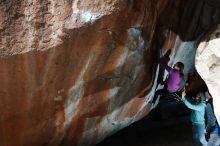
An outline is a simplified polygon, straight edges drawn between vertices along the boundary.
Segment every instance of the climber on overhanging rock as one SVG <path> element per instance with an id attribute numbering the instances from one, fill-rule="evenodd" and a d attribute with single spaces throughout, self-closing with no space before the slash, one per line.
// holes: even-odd
<path id="1" fill-rule="evenodd" d="M 184 90 L 182 93 L 182 101 L 190 110 L 191 108 L 191 120 L 193 128 L 193 142 L 194 146 L 201 146 L 199 145 L 206 146 L 207 144 L 207 142 L 205 138 L 205 132 L 204 134 L 205 128 L 205 116 L 204 118 L 206 105 L 205 100 L 206 100 L 205 93 L 207 90 L 207 88 L 206 87 L 202 87 L 196 95 L 194 95 L 192 99 L 187 95 L 186 94 Z"/>
<path id="2" fill-rule="evenodd" d="M 183 83 L 184 79 L 184 75 L 183 72 L 184 68 L 184 64 L 181 62 L 177 62 L 172 69 L 169 65 L 168 67 L 168 56 L 164 55 L 160 60 L 160 64 L 168 71 L 168 75 L 164 88 L 155 92 L 155 95 L 153 99 L 152 103 L 155 103 L 157 99 L 160 96 L 158 95 L 162 96 L 160 97 L 172 94 L 177 96 L 174 96 L 178 98 L 178 94 L 177 93 L 182 89 L 183 85 L 180 83 Z"/>
<path id="3" fill-rule="evenodd" d="M 212 101 L 213 103 L 212 97 L 208 91 L 207 90 L 205 94 L 207 103 L 206 106 L 206 111 L 205 109 L 206 113 L 205 112 L 206 116 L 206 138 L 208 142 L 208 146 L 219 146 L 220 144 L 220 128 L 218 123 L 216 119 L 216 117 L 214 113 L 213 105 Z"/>

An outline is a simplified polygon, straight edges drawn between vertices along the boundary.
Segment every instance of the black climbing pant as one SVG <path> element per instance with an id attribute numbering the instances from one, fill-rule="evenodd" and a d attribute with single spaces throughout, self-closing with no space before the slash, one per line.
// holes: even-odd
<path id="1" fill-rule="evenodd" d="M 155 103 L 159 96 L 160 94 L 161 98 L 163 96 L 165 96 L 169 93 L 167 89 L 163 88 L 164 89 L 157 90 L 155 93 L 152 103 Z"/>

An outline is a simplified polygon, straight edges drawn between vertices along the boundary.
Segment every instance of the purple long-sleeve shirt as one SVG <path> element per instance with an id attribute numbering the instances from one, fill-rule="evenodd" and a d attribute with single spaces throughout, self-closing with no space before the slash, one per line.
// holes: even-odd
<path id="1" fill-rule="evenodd" d="M 168 90 L 171 91 L 177 91 L 180 87 L 181 81 L 183 80 L 183 76 L 182 76 L 180 71 L 172 68 L 168 66 L 166 61 L 165 59 L 161 59 L 160 63 L 168 72 L 167 87 Z"/>

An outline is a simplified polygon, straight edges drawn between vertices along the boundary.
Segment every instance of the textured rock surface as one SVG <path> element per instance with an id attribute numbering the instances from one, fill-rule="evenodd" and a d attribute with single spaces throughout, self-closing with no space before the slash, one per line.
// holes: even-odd
<path id="1" fill-rule="evenodd" d="M 1 102 L 0 110 L 1 114 L 0 123 L 1 128 L 0 133 L 1 145 L 4 146 L 16 145 L 20 146 L 25 145 L 66 145 L 87 145 L 95 143 L 99 141 L 108 135 L 113 133 L 137 120 L 148 113 L 149 111 L 144 102 L 145 98 L 137 98 L 142 89 L 150 90 L 152 80 L 154 72 L 155 61 L 157 57 L 157 49 L 149 46 L 153 39 L 156 22 L 156 12 L 154 11 L 156 6 L 163 8 L 163 2 L 154 3 L 149 1 L 149 5 L 143 1 L 136 2 L 132 1 L 98 1 L 92 2 L 88 0 L 80 1 L 49 1 L 45 0 L 25 1 L 12 1 L 1 1 L 1 39 L 0 46 L 1 50 L 0 71 L 1 88 L 0 89 Z M 149 25 L 143 29 L 142 23 Z M 143 40 L 147 38 L 148 43 Z"/>
<path id="2" fill-rule="evenodd" d="M 21 1 L 9 0 L 0 0 L 0 79 L 1 83 L 0 94 L 1 99 L 0 106 L 0 142 L 2 146 L 49 145 L 53 146 L 60 145 L 88 145 L 96 143 L 111 134 L 139 119 L 149 112 L 150 108 L 147 103 L 153 95 L 158 72 L 156 66 L 160 50 L 163 46 L 162 54 L 165 50 L 175 48 L 176 41 L 181 43 L 181 39 L 176 39 L 175 33 L 180 35 L 183 40 L 188 40 L 199 37 L 204 30 L 209 30 L 212 25 L 216 23 L 219 13 L 217 8 L 210 7 L 204 8 L 209 4 L 201 0 L 200 5 L 190 1 L 178 0 L 141 0 L 137 1 L 133 0 L 97 0 L 93 1 L 87 0 L 60 1 L 56 0 L 25 0 Z M 188 20 L 195 16 L 195 21 L 190 21 L 193 30 L 199 24 L 204 27 L 195 32 L 188 31 Z M 198 13 L 202 10 L 211 10 L 206 13 Z M 212 20 L 207 19 L 211 16 L 214 16 Z M 146 94 L 146 98 L 140 98 Z"/>
<path id="3" fill-rule="evenodd" d="M 219 122 L 220 120 L 220 107 L 219 109 L 220 101 L 220 92 L 219 94 L 220 88 L 220 73 L 219 75 L 220 69 L 220 48 L 219 50 L 220 44 L 220 25 L 218 25 L 217 29 L 206 39 L 201 42 L 197 50 L 196 57 L 196 67 L 202 78 L 204 79 L 208 86 L 210 92 L 213 97 L 215 113 L 217 116 Z"/>

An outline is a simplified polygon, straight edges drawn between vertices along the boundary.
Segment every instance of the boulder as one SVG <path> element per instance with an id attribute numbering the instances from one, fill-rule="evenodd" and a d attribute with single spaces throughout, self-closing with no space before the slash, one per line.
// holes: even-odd
<path id="1" fill-rule="evenodd" d="M 1 99 L 0 106 L 0 146 L 37 146 L 46 145 L 50 146 L 63 145 L 67 146 L 72 145 L 92 145 L 97 143 L 112 134 L 140 119 L 149 113 L 153 106 L 147 103 L 151 101 L 158 83 L 162 80 L 159 76 L 158 60 L 167 50 L 172 49 L 170 65 L 181 59 L 186 64 L 187 72 L 193 64 L 194 41 L 206 31 L 211 29 L 218 19 L 219 11 L 217 7 L 212 5 L 205 0 L 192 1 L 188 0 L 113 0 L 38 0 L 25 0 L 21 1 L 11 0 L 0 0 L 0 7 L 0 95 Z M 189 54 L 190 61 L 185 60 Z M 215 93 L 214 88 L 211 92 Z"/>

